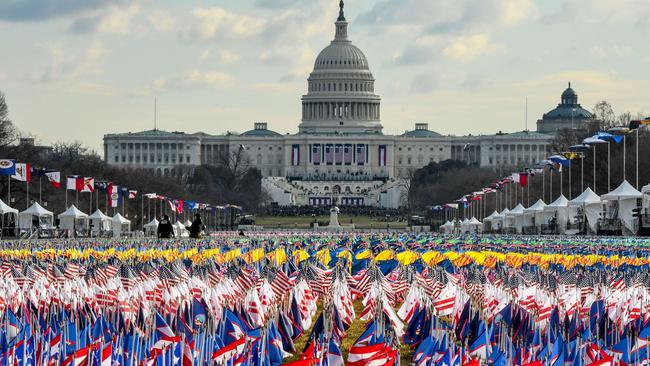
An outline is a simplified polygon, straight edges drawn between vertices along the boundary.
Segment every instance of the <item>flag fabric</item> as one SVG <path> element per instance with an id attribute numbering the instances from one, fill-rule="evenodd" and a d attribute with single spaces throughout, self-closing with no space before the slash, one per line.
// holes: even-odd
<path id="1" fill-rule="evenodd" d="M 128 194 L 129 199 L 135 199 L 137 196 L 137 191 L 135 190 L 129 190 L 129 196 Z"/>
<path id="2" fill-rule="evenodd" d="M 15 174 L 10 177 L 16 180 L 29 183 L 31 180 L 31 169 L 30 164 L 26 163 L 16 163 L 15 166 Z"/>
<path id="3" fill-rule="evenodd" d="M 83 177 L 82 180 L 82 185 L 80 190 L 78 191 L 83 192 L 90 193 L 94 192 L 95 188 L 94 179 L 93 177 Z"/>
<path id="4" fill-rule="evenodd" d="M 0 159 L 0 174 L 4 175 L 5 176 L 12 176 L 16 174 L 16 161 L 13 159 Z"/>
<path id="5" fill-rule="evenodd" d="M 119 192 L 120 187 L 116 185 L 110 184 L 109 183 L 108 190 L 108 194 L 111 205 L 112 208 L 118 207 L 121 202 L 121 196 Z"/>
<path id="6" fill-rule="evenodd" d="M 61 188 L 61 176 L 60 172 L 56 171 L 51 171 L 53 172 L 45 172 L 44 174 L 46 178 L 47 176 L 48 181 L 52 187 L 57 188 Z"/>
<path id="7" fill-rule="evenodd" d="M 84 181 L 83 177 L 79 176 L 69 176 L 67 177 L 66 186 L 66 190 L 69 190 L 80 191 L 83 189 L 84 185 Z"/>

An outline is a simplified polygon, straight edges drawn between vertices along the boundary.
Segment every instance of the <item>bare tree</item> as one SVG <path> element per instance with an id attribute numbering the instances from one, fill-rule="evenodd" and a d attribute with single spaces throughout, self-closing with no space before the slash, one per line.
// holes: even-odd
<path id="1" fill-rule="evenodd" d="M 5 147 L 14 142 L 17 136 L 17 132 L 9 116 L 8 106 L 6 102 L 5 95 L 0 91 L 0 147 Z"/>
<path id="2" fill-rule="evenodd" d="M 604 100 L 597 102 L 594 107 L 593 112 L 596 118 L 599 122 L 602 127 L 608 127 L 613 125 L 616 120 L 616 116 L 610 103 Z"/>

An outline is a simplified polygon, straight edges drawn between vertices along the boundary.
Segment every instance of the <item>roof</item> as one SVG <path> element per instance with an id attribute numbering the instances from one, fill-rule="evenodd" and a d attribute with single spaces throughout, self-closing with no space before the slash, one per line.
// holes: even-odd
<path id="1" fill-rule="evenodd" d="M 588 187 L 583 193 L 574 199 L 570 201 L 569 200 L 569 205 L 574 206 L 596 204 L 600 203 L 600 197 L 596 194 Z"/>
<path id="2" fill-rule="evenodd" d="M 117 213 L 112 219 L 113 223 L 124 224 L 130 224 L 131 222 L 131 221 L 123 217 L 121 214 Z"/>
<path id="3" fill-rule="evenodd" d="M 89 216 L 88 215 L 81 211 L 74 205 L 71 205 L 67 210 L 57 216 L 60 218 L 68 217 L 79 218 L 86 218 Z"/>
<path id="4" fill-rule="evenodd" d="M 524 206 L 520 203 L 507 213 L 506 216 L 515 216 L 523 214 L 524 210 Z"/>
<path id="5" fill-rule="evenodd" d="M 545 202 L 541 199 L 539 199 L 536 203 L 529 207 L 524 210 L 525 213 L 527 213 L 543 211 L 544 207 L 546 206 Z"/>
<path id="6" fill-rule="evenodd" d="M 254 129 L 245 132 L 240 135 L 241 136 L 245 136 L 252 137 L 256 136 L 265 137 L 277 136 L 281 136 L 282 135 L 274 131 L 266 129 Z"/>
<path id="7" fill-rule="evenodd" d="M 45 216 L 49 216 L 53 217 L 53 213 L 52 212 L 45 209 L 39 204 L 38 203 L 34 203 L 34 204 L 24 211 L 20 212 L 21 215 L 29 215 L 41 217 Z"/>
<path id="8" fill-rule="evenodd" d="M 567 207 L 569 202 L 567 198 L 562 194 L 555 201 L 548 205 L 543 209 L 546 211 L 552 211 L 558 208 Z"/>
<path id="9" fill-rule="evenodd" d="M 583 108 L 579 104 L 573 105 L 569 105 L 559 104 L 556 108 L 550 111 L 543 115 L 542 120 L 569 119 L 574 119 L 578 120 L 583 119 L 593 119 L 594 117 L 592 113 Z"/>
<path id="10" fill-rule="evenodd" d="M 553 137 L 550 135 L 537 132 L 536 131 L 524 130 L 506 134 L 498 134 L 494 136 L 501 137 L 509 138 L 514 137 L 531 137 L 546 138 Z"/>
<path id="11" fill-rule="evenodd" d="M 436 132 L 428 130 L 422 129 L 417 129 L 409 131 L 408 131 L 401 135 L 404 137 L 421 138 L 429 138 L 442 137 L 442 135 Z"/>
<path id="12" fill-rule="evenodd" d="M 17 214 L 18 212 L 18 210 L 11 207 L 6 204 L 0 199 L 0 214 L 12 213 Z"/>
<path id="13" fill-rule="evenodd" d="M 616 189 L 600 197 L 605 200 L 610 200 L 631 199 L 638 199 L 643 198 L 643 194 L 630 185 L 630 183 L 625 179 Z"/>
<path id="14" fill-rule="evenodd" d="M 98 219 L 103 221 L 110 220 L 112 219 L 106 215 L 100 210 L 96 210 L 94 213 L 89 216 L 89 219 Z"/>

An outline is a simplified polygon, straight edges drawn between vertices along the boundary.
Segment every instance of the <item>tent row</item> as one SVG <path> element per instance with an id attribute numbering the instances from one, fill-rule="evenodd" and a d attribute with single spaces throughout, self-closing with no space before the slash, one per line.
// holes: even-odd
<path id="1" fill-rule="evenodd" d="M 440 227 L 440 232 L 448 234 L 477 233 L 483 232 L 513 234 L 575 234 L 579 233 L 604 234 L 638 234 L 641 225 L 649 225 L 650 221 L 640 221 L 634 214 L 634 209 L 641 207 L 644 220 L 650 217 L 650 184 L 638 191 L 625 180 L 620 186 L 603 196 L 599 196 L 588 187 L 581 195 L 569 201 L 564 195 L 560 195 L 553 203 L 547 204 L 541 199 L 526 209 L 521 203 L 511 209 L 505 209 L 500 212 L 495 211 L 484 219 L 482 223 L 474 217 L 456 223 L 448 221 Z"/>
<path id="2" fill-rule="evenodd" d="M 64 212 L 58 215 L 59 223 L 58 229 L 68 232 L 70 236 L 91 236 L 110 235 L 118 237 L 130 232 L 131 221 L 125 218 L 119 213 L 112 217 L 105 215 L 102 211 L 98 210 L 91 215 L 86 214 L 73 205 Z M 57 228 L 55 226 L 54 213 L 42 207 L 39 203 L 35 203 L 27 209 L 21 212 L 9 206 L 0 199 L 0 208 L 1 226 L 6 230 L 5 233 L 17 229 L 21 232 L 32 233 L 38 231 L 52 231 Z"/>
<path id="3" fill-rule="evenodd" d="M 643 212 L 647 213 L 650 208 L 650 185 L 643 187 L 642 192 L 638 191 L 625 180 L 618 188 L 600 197 L 589 188 L 573 200 L 568 200 L 563 194 L 549 205 L 540 199 L 528 208 L 519 204 L 511 210 L 505 209 L 500 213 L 495 211 L 483 220 L 483 230 L 487 232 L 515 234 L 573 234 L 580 233 L 607 234 L 636 234 L 639 229 L 639 221 L 633 214 L 635 208 L 642 207 Z"/>

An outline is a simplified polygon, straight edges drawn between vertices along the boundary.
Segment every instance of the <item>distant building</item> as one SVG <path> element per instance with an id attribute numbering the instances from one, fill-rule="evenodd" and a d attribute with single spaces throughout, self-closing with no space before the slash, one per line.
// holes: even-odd
<path id="1" fill-rule="evenodd" d="M 394 207 L 404 204 L 405 181 L 413 171 L 433 162 L 456 159 L 486 167 L 512 167 L 535 163 L 547 157 L 547 148 L 551 135 L 529 131 L 506 134 L 467 136 L 444 136 L 428 129 L 428 123 L 415 123 L 415 128 L 400 135 L 386 135 L 382 133 L 380 98 L 375 92 L 374 79 L 364 53 L 348 39 L 348 27 L 341 0 L 339 16 L 335 23 L 335 38 L 318 56 L 308 80 L 307 94 L 302 97 L 302 120 L 297 134 L 282 134 L 269 130 L 266 122 L 256 122 L 252 130 L 239 134 L 212 135 L 201 133 L 168 132 L 153 130 L 134 133 L 109 134 L 104 136 L 104 155 L 107 163 L 115 166 L 148 168 L 160 175 L 175 175 L 181 167 L 218 164 L 224 155 L 243 149 L 251 165 L 259 169 L 265 178 L 264 185 L 277 202 L 305 205 L 364 205 Z"/>
<path id="2" fill-rule="evenodd" d="M 561 101 L 556 108 L 543 115 L 541 119 L 537 121 L 537 131 L 541 133 L 554 134 L 558 131 L 564 129 L 581 129 L 590 123 L 595 121 L 593 114 L 582 107 L 578 102 L 578 96 L 575 91 L 571 88 L 571 84 L 569 81 L 568 88 L 561 94 Z"/>

